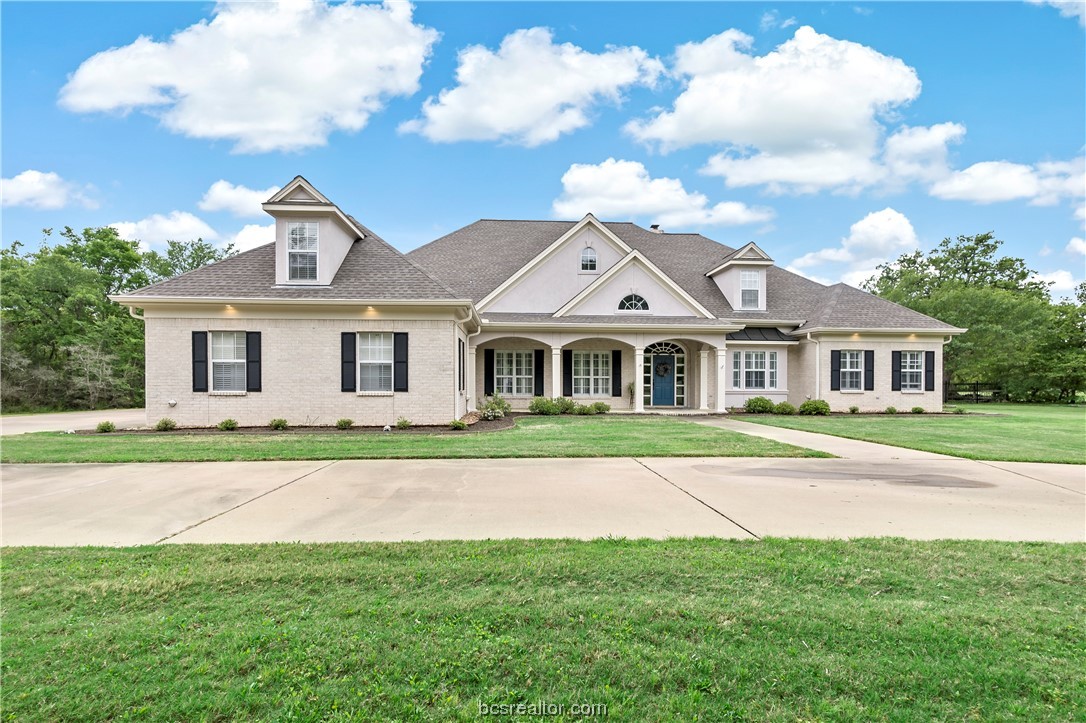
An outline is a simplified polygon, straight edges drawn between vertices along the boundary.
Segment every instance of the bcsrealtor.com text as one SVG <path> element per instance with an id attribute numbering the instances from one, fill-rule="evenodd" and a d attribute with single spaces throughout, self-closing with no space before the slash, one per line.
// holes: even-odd
<path id="1" fill-rule="evenodd" d="M 563 703 L 555 703 L 543 701 L 512 703 L 499 703 L 491 704 L 478 701 L 478 714 L 482 716 L 488 715 L 561 716 L 566 715 L 580 717 L 608 716 L 607 704 L 599 703 L 576 703 L 567 705 Z"/>

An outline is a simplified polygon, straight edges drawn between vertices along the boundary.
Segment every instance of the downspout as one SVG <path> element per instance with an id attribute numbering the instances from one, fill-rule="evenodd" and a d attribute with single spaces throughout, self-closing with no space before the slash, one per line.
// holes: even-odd
<path id="1" fill-rule="evenodd" d="M 135 307 L 129 306 L 128 305 L 127 310 L 129 315 L 133 318 L 143 321 L 145 321 L 145 317 L 142 315 L 136 315 L 134 312 Z"/>
<path id="2" fill-rule="evenodd" d="M 821 381 L 820 360 L 820 341 L 812 339 L 812 335 L 809 331 L 806 336 L 808 341 L 815 343 L 816 347 L 816 374 L 815 399 L 821 399 L 820 388 Z"/>
<path id="3" fill-rule="evenodd" d="M 465 350 L 470 358 L 471 339 L 481 334 L 481 318 L 477 323 L 477 331 L 466 334 L 465 341 Z M 473 307 L 470 307 L 465 318 L 454 317 L 459 324 L 462 324 L 476 315 Z M 475 371 L 474 367 L 471 369 L 473 378 L 465 380 L 466 391 L 474 386 L 475 382 Z M 465 396 L 465 408 L 470 411 L 470 402 L 472 398 L 472 394 L 470 393 Z M 465 376 L 468 372 L 465 368 Z M 465 366 L 467 361 L 465 358 Z"/>

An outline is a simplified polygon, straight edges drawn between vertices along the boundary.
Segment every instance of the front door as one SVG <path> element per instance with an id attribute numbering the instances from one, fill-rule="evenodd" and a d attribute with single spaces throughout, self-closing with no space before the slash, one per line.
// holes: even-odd
<path id="1" fill-rule="evenodd" d="M 653 406 L 673 406 L 675 402 L 675 358 L 673 354 L 657 354 L 653 356 L 652 367 L 653 371 L 652 400 Z"/>

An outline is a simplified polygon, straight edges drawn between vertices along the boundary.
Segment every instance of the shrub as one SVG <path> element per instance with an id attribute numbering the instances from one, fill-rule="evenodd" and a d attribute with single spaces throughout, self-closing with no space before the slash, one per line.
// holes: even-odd
<path id="1" fill-rule="evenodd" d="M 224 431 L 232 431 L 237 429 L 239 425 L 237 421 L 231 418 L 228 418 L 223 420 L 216 425 L 219 430 Z"/>
<path id="2" fill-rule="evenodd" d="M 467 423 L 459 419 L 455 419 L 449 423 L 449 427 L 453 430 L 465 430 L 469 427 Z"/>
<path id="3" fill-rule="evenodd" d="M 915 406 L 910 409 L 912 414 L 923 414 L 925 413 L 925 409 L 923 407 L 919 406 Z"/>
<path id="4" fill-rule="evenodd" d="M 353 420 L 348 418 L 341 418 L 334 423 L 337 429 L 344 430 L 349 429 L 353 424 Z"/>
<path id="5" fill-rule="evenodd" d="M 286 419 L 280 418 L 275 418 L 269 421 L 269 427 L 274 430 L 282 431 L 288 428 L 288 423 Z"/>
<path id="6" fill-rule="evenodd" d="M 966 410 L 962 407 L 956 407 L 954 408 L 953 409 L 953 413 L 956 414 L 965 414 Z"/>
<path id="7" fill-rule="evenodd" d="M 573 413 L 576 415 L 593 415 L 597 413 L 593 405 L 576 404 Z"/>
<path id="8" fill-rule="evenodd" d="M 404 430 L 409 428 L 412 426 L 412 422 L 403 415 L 396 420 L 395 425 L 396 429 Z"/>
<path id="9" fill-rule="evenodd" d="M 765 413 L 773 413 L 775 406 L 771 400 L 761 395 L 756 397 L 748 398 L 744 405 L 745 412 L 758 414 Z"/>
<path id="10" fill-rule="evenodd" d="M 155 430 L 160 432 L 172 430 L 176 428 L 176 421 L 170 418 L 161 418 L 155 425 Z"/>
<path id="11" fill-rule="evenodd" d="M 798 412 L 795 406 L 786 401 L 782 401 L 775 406 L 772 413 L 779 415 L 794 415 Z"/>
<path id="12" fill-rule="evenodd" d="M 802 403 L 798 409 L 799 415 L 822 416 L 827 416 L 830 412 L 830 408 L 827 401 L 819 399 L 810 399 Z"/>
<path id="13" fill-rule="evenodd" d="M 595 414 L 605 414 L 611 411 L 611 406 L 605 402 L 597 401 L 591 405 L 594 410 Z"/>
<path id="14" fill-rule="evenodd" d="M 488 398 L 484 406 L 480 408 L 480 415 L 483 419 L 490 420 L 500 419 L 506 416 L 511 410 L 511 405 L 499 395 L 495 395 L 492 397 Z"/>
<path id="15" fill-rule="evenodd" d="M 893 406 L 889 406 L 885 409 L 885 413 L 888 414 L 893 415 L 898 413 L 898 410 Z"/>
<path id="16" fill-rule="evenodd" d="M 572 398 L 558 397 L 553 400 L 558 406 L 560 414 L 573 414 L 577 405 L 577 404 Z"/>
<path id="17" fill-rule="evenodd" d="M 545 415 L 557 415 L 561 413 L 561 409 L 557 401 L 543 397 L 535 397 L 530 403 L 528 409 L 532 414 Z"/>
<path id="18" fill-rule="evenodd" d="M 96 429 L 96 433 L 111 433 L 117 430 L 115 424 L 110 421 L 104 421 L 97 424 Z"/>
<path id="19" fill-rule="evenodd" d="M 859 412 L 860 408 L 855 405 L 851 405 L 848 410 L 850 414 L 856 414 Z"/>

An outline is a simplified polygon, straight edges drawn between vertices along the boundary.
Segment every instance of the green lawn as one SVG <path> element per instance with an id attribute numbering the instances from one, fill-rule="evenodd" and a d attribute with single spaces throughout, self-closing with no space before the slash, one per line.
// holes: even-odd
<path id="1" fill-rule="evenodd" d="M 520 417 L 514 429 L 476 434 L 425 435 L 404 433 L 358 434 L 329 432 L 316 434 L 244 434 L 184 435 L 114 434 L 76 435 L 41 433 L 4 437 L 0 443 L 0 461 L 7 463 L 88 462 L 98 463 L 127 462 L 348 459 L 553 457 L 694 456 L 801 457 L 829 457 L 824 453 L 700 425 L 680 419 L 661 417 L 600 416 L 596 417 Z"/>
<path id="2" fill-rule="evenodd" d="M 1085 710 L 1086 545 L 1041 543 L 769 540 L 745 541 L 514 541 L 242 546 L 171 546 L 117 549 L 5 549 L 2 576 L 3 717 L 23 721 L 142 720 L 476 720 L 479 703 L 602 703 L 612 720 L 1074 720 Z"/>
<path id="3" fill-rule="evenodd" d="M 896 415 L 808 417 L 801 416 L 743 415 L 742 420 L 769 425 L 869 441 L 974 459 L 989 460 L 1086 464 L 1086 406 L 1003 404 L 957 405 L 969 410 L 967 415 L 912 415 L 904 412 Z"/>

